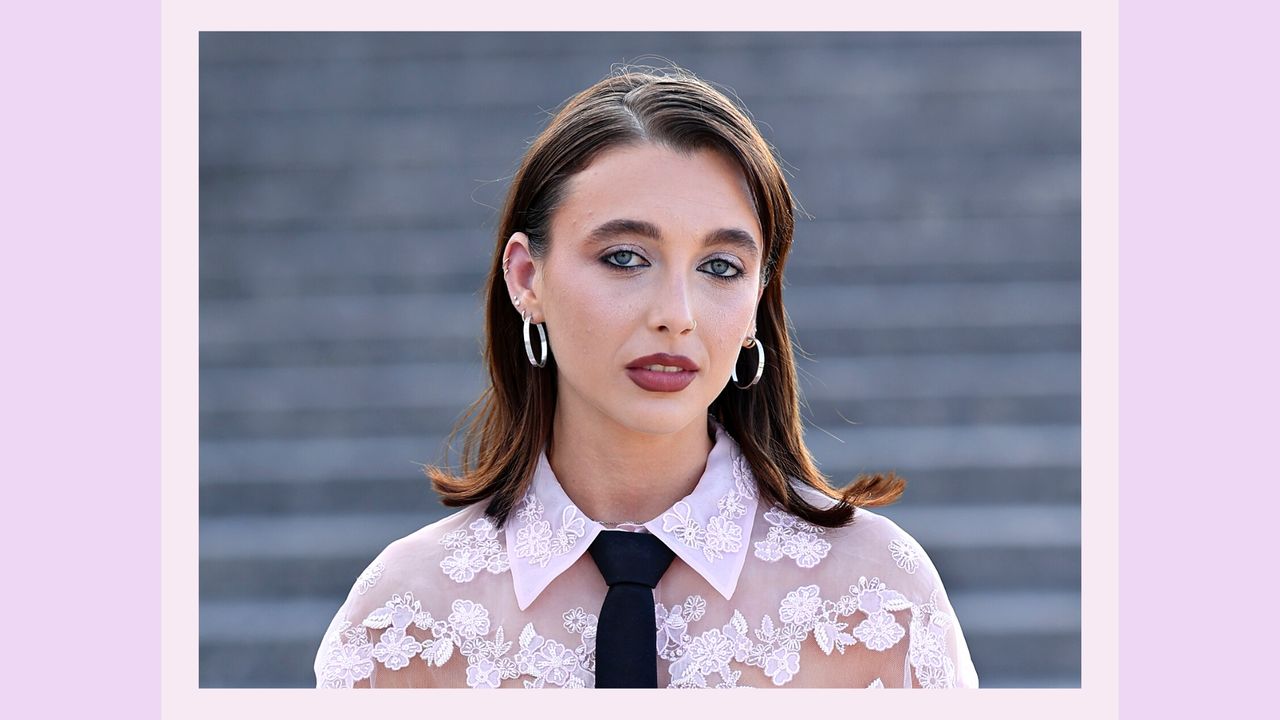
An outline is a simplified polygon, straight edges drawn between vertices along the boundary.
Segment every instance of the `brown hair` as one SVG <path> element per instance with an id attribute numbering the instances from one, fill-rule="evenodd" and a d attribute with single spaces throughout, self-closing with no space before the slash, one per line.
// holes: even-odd
<path id="1" fill-rule="evenodd" d="M 854 507 L 892 504 L 901 495 L 906 482 L 892 474 L 861 475 L 843 492 L 826 483 L 804 444 L 793 353 L 780 282 L 770 282 L 784 267 L 793 236 L 793 199 L 778 162 L 748 115 L 711 85 L 678 66 L 662 72 L 616 66 L 610 75 L 568 100 L 529 147 L 514 176 L 501 215 L 487 286 L 484 358 L 491 383 L 457 423 L 449 441 L 466 425 L 459 476 L 432 466 L 425 470 L 445 506 L 462 506 L 489 499 L 486 514 L 502 525 L 530 484 L 541 452 L 550 443 L 557 393 L 554 355 L 542 369 L 530 365 L 523 346 L 522 319 L 511 307 L 500 263 L 506 244 L 515 232 L 525 232 L 533 258 L 546 256 L 551 215 L 564 199 L 566 181 L 607 149 L 649 142 L 680 152 L 714 149 L 735 160 L 743 171 L 755 206 L 765 243 L 764 291 L 757 314 L 757 335 L 766 350 L 766 370 L 757 385 L 742 391 L 729 382 L 708 410 L 737 441 L 756 478 L 761 497 L 818 526 L 837 527 L 850 523 Z M 789 477 L 838 502 L 824 508 L 811 504 L 794 490 Z"/>

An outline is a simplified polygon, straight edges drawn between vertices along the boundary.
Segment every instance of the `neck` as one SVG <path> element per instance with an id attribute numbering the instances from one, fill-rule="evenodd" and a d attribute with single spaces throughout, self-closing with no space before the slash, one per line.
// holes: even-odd
<path id="1" fill-rule="evenodd" d="M 553 438 L 548 451 L 548 462 L 568 497 L 591 519 L 607 524 L 642 523 L 655 518 L 693 491 L 704 471 L 713 442 L 705 415 L 673 433 L 665 434 L 642 433 L 619 425 L 595 413 L 575 412 L 571 404 L 558 403 L 554 424 Z"/>

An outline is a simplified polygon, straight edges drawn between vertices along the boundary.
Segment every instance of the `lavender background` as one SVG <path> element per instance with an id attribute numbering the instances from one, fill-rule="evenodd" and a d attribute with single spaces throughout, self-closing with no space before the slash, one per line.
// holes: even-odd
<path id="1" fill-rule="evenodd" d="M 1276 394 L 1274 338 L 1259 331 L 1280 299 L 1271 278 L 1278 252 L 1261 234 L 1276 161 L 1280 107 L 1264 88 L 1278 51 L 1269 38 L 1280 9 L 1229 1 L 1216 13 L 1134 0 L 1119 6 L 1122 152 L 1121 287 L 1123 411 L 1121 577 L 1122 711 L 1123 715 L 1238 711 L 1261 702 L 1267 683 L 1246 681 L 1226 692 L 1215 682 L 1170 682 L 1185 671 L 1184 634 L 1171 631 L 1188 618 L 1186 604 L 1151 602 L 1199 567 L 1221 576 L 1243 576 L 1257 568 L 1256 552 L 1227 552 L 1204 537 L 1231 538 L 1230 547 L 1263 548 L 1276 486 L 1260 480 Z M 45 558 L 34 564 L 6 555 L 5 569 L 23 573 L 23 587 L 59 587 L 73 562 L 78 586 L 128 588 L 128 592 L 94 594 L 94 607 L 101 618 L 142 617 L 110 657 L 129 674 L 80 673 L 72 693 L 62 672 L 27 675 L 9 701 L 18 710 L 88 714 L 108 703 L 129 707 L 137 717 L 159 716 L 160 618 L 159 324 L 159 2 L 78 7 L 73 20 L 62 5 L 25 4 L 8 9 L 14 27 L 29 28 L 0 45 L 12 102 L 41 112 L 15 112 L 5 118 L 12 143 L 0 177 L 14 201 L 0 219 L 7 238 L 70 238 L 67 242 L 15 242 L 5 249 L 12 267 L 57 268 L 58 273 L 15 273 L 0 285 L 0 312 L 13 337 L 42 353 L 10 353 L 5 377 L 13 477 L 45 477 L 71 435 L 80 438 L 79 454 L 99 460 L 94 473 L 81 473 L 57 508 L 59 532 L 51 532 L 48 512 L 15 513 L 0 529 L 10 548 L 40 537 Z M 1194 532 L 1173 532 L 1205 480 L 1200 467 L 1220 478 L 1240 478 L 1248 500 L 1227 512 L 1198 512 Z M 66 645 L 48 642 L 47 623 L 16 626 L 11 640 L 29 651 L 10 658 L 28 668 L 65 665 Z M 1218 634 L 1214 648 L 1240 668 L 1266 668 L 1270 645 L 1251 632 Z M 41 595 L 45 617 L 68 617 L 83 609 L 84 592 Z M 38 509 L 49 502 L 46 483 L 11 483 L 11 505 Z M 108 349 L 85 372 L 85 344 Z M 31 606 L 6 593 L 5 608 L 14 617 Z M 18 299 L 46 297 L 39 314 Z M 1201 341 L 1185 342 L 1190 317 Z M 1231 182 L 1188 182 L 1195 177 L 1230 178 Z M 79 212 L 66 212 L 67 197 L 77 197 Z M 1186 292 L 1212 281 L 1214 292 Z"/>

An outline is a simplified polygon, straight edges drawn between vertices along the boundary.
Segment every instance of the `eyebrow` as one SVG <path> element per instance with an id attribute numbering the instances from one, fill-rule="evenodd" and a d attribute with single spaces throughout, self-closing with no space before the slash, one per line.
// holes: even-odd
<path id="1" fill-rule="evenodd" d="M 637 235 L 661 242 L 663 238 L 660 229 L 652 223 L 642 220 L 622 218 L 610 220 L 598 226 L 588 234 L 587 239 L 590 244 L 604 243 L 624 235 Z M 753 236 L 748 232 L 739 228 L 721 228 L 709 232 L 703 239 L 703 247 L 721 244 L 733 246 L 752 256 L 758 256 L 759 250 Z"/>

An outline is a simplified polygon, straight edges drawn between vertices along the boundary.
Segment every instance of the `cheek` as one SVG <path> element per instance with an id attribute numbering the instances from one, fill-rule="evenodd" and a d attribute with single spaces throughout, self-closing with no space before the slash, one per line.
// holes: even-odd
<path id="1" fill-rule="evenodd" d="M 706 314 L 708 331 L 704 336 L 708 351 L 712 356 L 713 360 L 728 372 L 729 366 L 735 361 L 740 350 L 743 337 L 750 332 L 752 312 L 753 308 L 748 304 L 755 296 L 751 296 L 742 303 L 730 306 L 720 303 L 709 308 Z M 700 323 L 699 330 L 703 329 Z"/>
<path id="2" fill-rule="evenodd" d="M 714 323 L 718 334 L 729 336 L 749 331 L 754 310 L 755 292 L 746 291 L 729 296 L 725 294 L 709 296 L 704 307 L 706 317 Z"/>
<path id="3" fill-rule="evenodd" d="M 553 298 L 555 331 L 553 342 L 557 341 L 565 351 L 563 355 L 569 365 L 577 365 L 576 359 L 581 358 L 595 359 L 606 355 L 618 344 L 615 337 L 627 327 L 628 307 L 610 296 L 600 288 L 587 283 L 576 283 L 567 287 Z"/>

